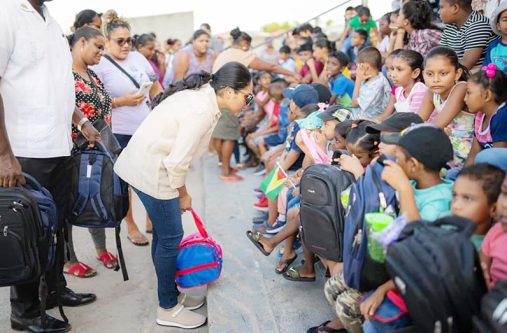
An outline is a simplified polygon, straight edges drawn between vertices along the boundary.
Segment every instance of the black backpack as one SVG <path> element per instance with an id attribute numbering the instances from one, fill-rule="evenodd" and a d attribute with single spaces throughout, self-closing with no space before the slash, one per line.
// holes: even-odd
<path id="1" fill-rule="evenodd" d="M 351 173 L 340 170 L 337 166 L 321 164 L 317 164 L 309 167 L 303 173 L 300 184 L 301 194 L 301 204 L 300 215 L 302 240 L 306 248 L 312 252 L 317 254 L 326 259 L 338 262 L 342 262 L 344 220 L 345 210 L 340 200 L 341 192 L 349 187 L 355 181 L 354 177 Z"/>
<path id="2" fill-rule="evenodd" d="M 481 312 L 480 317 L 474 317 L 474 325 L 478 333 L 500 333 L 507 332 L 507 280 L 499 280 L 496 284 L 483 298 L 481 302 Z"/>
<path id="3" fill-rule="evenodd" d="M 120 225 L 129 208 L 127 184 L 121 180 L 114 172 L 114 160 L 103 144 L 98 141 L 95 149 L 78 151 L 73 154 L 67 163 L 71 176 L 71 189 L 69 195 L 70 206 L 67 221 L 74 226 L 90 228 L 115 228 L 117 249 L 124 280 L 128 280 L 121 244 L 120 233 Z"/>
<path id="4" fill-rule="evenodd" d="M 472 331 L 472 318 L 479 313 L 480 300 L 486 291 L 486 287 L 478 255 L 470 239 L 475 227 L 474 223 L 462 218 L 453 216 L 440 219 L 432 223 L 419 221 L 410 223 L 404 228 L 398 240 L 388 248 L 386 260 L 387 268 L 407 306 L 410 315 L 418 332 L 447 332 L 466 333 Z"/>
<path id="5" fill-rule="evenodd" d="M 48 256 L 48 240 L 43 229 L 38 204 L 28 190 L 20 186 L 12 188 L 0 188 L 0 254 L 0 287 L 17 285 L 30 283 L 39 279 L 44 271 Z"/>

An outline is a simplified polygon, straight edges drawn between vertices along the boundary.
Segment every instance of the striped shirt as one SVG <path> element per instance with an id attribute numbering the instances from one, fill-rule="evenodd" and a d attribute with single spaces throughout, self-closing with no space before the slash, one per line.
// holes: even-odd
<path id="1" fill-rule="evenodd" d="M 477 48 L 483 49 L 482 54 L 475 66 L 479 66 L 482 65 L 488 43 L 496 37 L 491 28 L 489 23 L 489 19 L 478 12 L 473 11 L 470 15 L 465 23 L 460 27 L 455 24 L 446 24 L 440 44 L 448 47 L 454 50 L 460 59 L 462 59 L 466 50 Z"/>

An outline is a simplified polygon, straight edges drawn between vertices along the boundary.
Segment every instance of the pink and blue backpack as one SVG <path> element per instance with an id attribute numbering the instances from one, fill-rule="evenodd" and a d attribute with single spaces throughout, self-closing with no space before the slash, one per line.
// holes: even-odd
<path id="1" fill-rule="evenodd" d="M 209 236 L 201 220 L 192 208 L 191 212 L 198 230 L 198 232 L 185 237 L 181 242 L 178 248 L 176 282 L 179 287 L 186 288 L 190 288 L 209 284 L 217 280 L 220 276 L 222 268 L 222 249 L 220 245 Z"/>

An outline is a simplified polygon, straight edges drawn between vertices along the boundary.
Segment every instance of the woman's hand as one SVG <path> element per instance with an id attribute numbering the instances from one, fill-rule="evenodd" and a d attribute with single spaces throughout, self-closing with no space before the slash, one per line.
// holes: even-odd
<path id="1" fill-rule="evenodd" d="M 88 140 L 89 144 L 88 143 L 88 148 L 92 148 L 95 146 L 95 142 L 101 140 L 101 136 L 100 134 L 90 121 L 87 121 L 82 127 L 81 132 L 86 139 Z"/>
<path id="2" fill-rule="evenodd" d="M 181 212 L 183 213 L 187 211 L 191 210 L 192 206 L 192 199 L 190 195 L 188 194 L 179 197 L 179 201 L 180 207 Z"/>
<path id="3" fill-rule="evenodd" d="M 137 106 L 141 104 L 145 99 L 145 95 L 141 93 L 137 93 L 137 91 L 134 91 L 116 100 L 119 102 L 120 106 Z"/>

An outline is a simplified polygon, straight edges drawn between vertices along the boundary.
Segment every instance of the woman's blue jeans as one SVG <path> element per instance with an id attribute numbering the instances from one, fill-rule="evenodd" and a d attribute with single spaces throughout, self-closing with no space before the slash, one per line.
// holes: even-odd
<path id="1" fill-rule="evenodd" d="M 177 305 L 179 292 L 175 282 L 177 253 L 177 249 L 182 239 L 184 233 L 183 231 L 181 213 L 178 198 L 167 200 L 162 200 L 154 198 L 134 188 L 144 206 L 152 222 L 153 228 L 152 253 L 152 258 L 156 273 L 158 282 L 158 292 L 159 306 L 166 309 L 172 308 Z"/>

